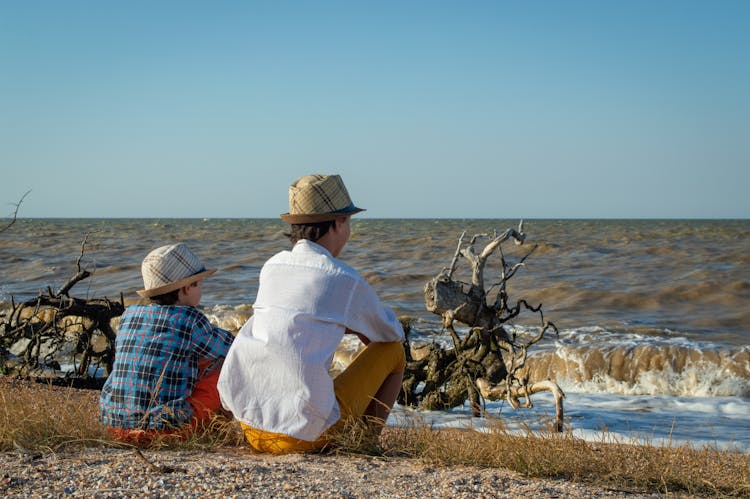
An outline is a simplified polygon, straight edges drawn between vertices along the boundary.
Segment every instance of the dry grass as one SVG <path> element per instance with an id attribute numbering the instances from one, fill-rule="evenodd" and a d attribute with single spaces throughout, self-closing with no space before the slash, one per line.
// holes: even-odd
<path id="1" fill-rule="evenodd" d="M 103 445 L 108 438 L 98 420 L 96 402 L 87 391 L 56 388 L 42 384 L 19 381 L 0 376 L 0 450 L 26 450 L 30 452 L 54 452 L 68 445 Z"/>
<path id="2" fill-rule="evenodd" d="M 507 432 L 499 422 L 489 433 L 467 430 L 435 430 L 414 418 L 410 423 L 400 427 L 386 427 L 378 444 L 362 426 L 350 425 L 333 436 L 336 452 L 414 458 L 438 466 L 466 465 L 510 469 L 528 477 L 562 479 L 633 491 L 682 492 L 706 496 L 750 496 L 750 455 L 705 448 L 698 449 L 687 445 L 673 447 L 584 441 L 569 434 L 548 433 L 519 436 Z M 0 451 L 53 452 L 72 446 L 119 446 L 106 435 L 98 421 L 97 392 L 46 386 L 0 377 Z M 211 427 L 185 442 L 167 438 L 154 442 L 154 447 L 205 450 L 243 446 L 239 424 L 217 419 Z"/>
<path id="3" fill-rule="evenodd" d="M 591 442 L 575 437 L 571 433 L 537 432 L 521 436 L 508 432 L 499 423 L 489 431 L 461 430 L 433 430 L 420 422 L 406 427 L 387 428 L 383 442 L 383 453 L 415 457 L 439 465 L 469 465 L 510 469 L 528 477 L 540 477 L 596 484 L 625 490 L 669 493 L 678 491 L 701 495 L 732 496 L 750 496 L 750 456 L 741 453 L 721 451 L 710 448 L 694 448 L 690 445 L 672 446 L 659 446 L 635 443 Z"/>
<path id="4" fill-rule="evenodd" d="M 29 453 L 54 452 L 73 446 L 129 446 L 112 440 L 99 422 L 98 391 L 80 390 L 21 380 L 0 376 L 0 451 L 18 450 Z M 151 443 L 152 448 L 193 449 L 208 449 L 228 445 L 239 446 L 243 442 L 238 423 L 217 417 L 210 425 L 194 434 L 190 439 L 185 441 L 173 436 L 158 437 Z"/>

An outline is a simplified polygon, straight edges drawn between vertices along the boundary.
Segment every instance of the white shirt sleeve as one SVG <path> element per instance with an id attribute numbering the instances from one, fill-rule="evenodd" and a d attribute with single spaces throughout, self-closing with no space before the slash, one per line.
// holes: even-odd
<path id="1" fill-rule="evenodd" d="M 367 282 L 360 278 L 353 289 L 346 320 L 346 327 L 362 334 L 374 342 L 385 342 L 404 341 L 403 329 L 394 312 L 389 308 L 382 305 L 375 291 Z"/>

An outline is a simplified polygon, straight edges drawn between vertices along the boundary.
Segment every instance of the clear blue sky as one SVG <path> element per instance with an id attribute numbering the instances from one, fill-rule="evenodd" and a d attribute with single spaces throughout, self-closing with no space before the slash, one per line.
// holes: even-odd
<path id="1" fill-rule="evenodd" d="M 294 178 L 309 173 L 341 173 L 355 202 L 368 209 L 367 217 L 592 218 L 628 217 L 750 218 L 750 0 L 692 1 L 681 0 L 464 2 L 192 1 L 74 1 L 0 0 L 0 199 L 6 216 L 23 193 L 31 189 L 19 212 L 25 217 L 274 217 L 287 210 L 287 187 Z"/>

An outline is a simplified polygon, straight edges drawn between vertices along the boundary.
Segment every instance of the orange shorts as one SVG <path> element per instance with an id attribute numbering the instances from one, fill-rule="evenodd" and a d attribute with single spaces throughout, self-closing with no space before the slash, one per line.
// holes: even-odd
<path id="1" fill-rule="evenodd" d="M 373 343 L 369 344 L 358 354 L 347 368 L 334 379 L 334 389 L 342 416 L 332 429 L 351 417 L 360 418 L 365 412 L 385 380 L 391 374 L 403 371 L 406 362 L 404 349 L 401 342 Z M 258 451 L 276 454 L 299 452 L 316 452 L 321 450 L 330 442 L 326 431 L 315 441 L 305 441 L 283 434 L 263 431 L 241 423 L 244 435 L 250 446 Z"/>
<path id="2" fill-rule="evenodd" d="M 216 412 L 222 408 L 217 388 L 217 384 L 220 373 L 221 363 L 216 364 L 211 361 L 201 360 L 198 364 L 199 373 L 197 382 L 192 393 L 187 399 L 193 410 L 194 415 L 192 421 L 183 427 L 172 429 L 135 429 L 112 427 L 107 427 L 107 431 L 113 439 L 124 442 L 139 445 L 147 445 L 157 436 L 173 436 L 181 440 L 187 439 L 194 431 L 210 421 Z"/>

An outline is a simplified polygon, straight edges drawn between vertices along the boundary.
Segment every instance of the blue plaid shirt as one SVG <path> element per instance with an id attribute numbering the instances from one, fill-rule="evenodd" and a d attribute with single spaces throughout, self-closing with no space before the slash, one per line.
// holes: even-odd
<path id="1" fill-rule="evenodd" d="M 194 389 L 198 375 L 198 360 L 222 360 L 226 355 L 233 340 L 232 334 L 225 330 L 214 326 L 202 312 L 191 306 L 166 306 L 154 305 L 135 305 L 128 307 L 122 316 L 116 338 L 114 367 L 102 390 L 100 397 L 101 420 L 105 425 L 122 428 L 165 429 L 178 427 L 189 423 L 193 416 L 192 408 L 187 399 Z"/>

